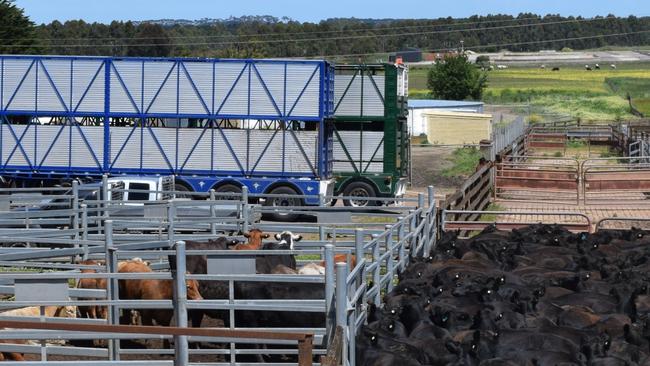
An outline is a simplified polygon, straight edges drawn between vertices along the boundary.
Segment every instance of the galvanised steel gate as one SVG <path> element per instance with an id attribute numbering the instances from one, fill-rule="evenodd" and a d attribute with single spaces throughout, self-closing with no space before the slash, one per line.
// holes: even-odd
<path id="1" fill-rule="evenodd" d="M 540 156 L 505 156 L 502 161 L 494 164 L 495 177 L 494 184 L 495 199 L 554 202 L 575 202 L 579 201 L 580 164 L 576 159 L 564 158 L 555 158 Z"/>
<path id="2" fill-rule="evenodd" d="M 322 355 L 337 325 L 343 328 L 343 359 L 345 365 L 355 365 L 355 335 L 366 320 L 366 303 L 370 300 L 380 304 L 381 294 L 392 289 L 396 275 L 405 268 L 411 256 L 422 256 L 429 252 L 434 244 L 436 235 L 436 210 L 433 191 L 430 187 L 427 201 L 424 194 L 419 194 L 417 199 L 403 199 L 407 205 L 391 208 L 391 212 L 367 213 L 359 209 L 344 210 L 323 206 L 312 212 L 319 217 L 317 223 L 256 224 L 266 232 L 288 230 L 310 236 L 292 250 L 255 252 L 217 251 L 185 251 L 181 241 L 214 238 L 215 234 L 240 230 L 245 217 L 256 216 L 250 212 L 234 218 L 215 216 L 211 207 L 205 216 L 185 217 L 177 216 L 183 206 L 194 205 L 213 207 L 224 204 L 236 204 L 245 212 L 266 208 L 248 204 L 247 197 L 243 196 L 241 202 L 211 200 L 195 202 L 180 200 L 169 200 L 148 206 L 145 217 L 112 217 L 113 213 L 124 205 L 138 202 L 85 201 L 82 205 L 74 194 L 62 196 L 62 208 L 41 212 L 23 211 L 18 199 L 14 200 L 16 207 L 0 213 L 0 218 L 13 217 L 14 228 L 0 228 L 0 243 L 10 243 L 20 241 L 33 244 L 26 248 L 0 247 L 0 264 L 4 266 L 56 270 L 43 273 L 8 273 L 0 275 L 0 293 L 17 294 L 18 287 L 33 284 L 51 283 L 52 290 L 64 285 L 60 292 L 43 291 L 33 292 L 34 296 L 56 296 L 32 301 L 21 296 L 12 302 L 0 302 L 2 308 L 32 305 L 100 305 L 109 307 L 109 321 L 115 322 L 120 308 L 175 309 L 177 325 L 185 327 L 184 309 L 210 308 L 226 310 L 232 320 L 236 311 L 299 311 L 325 315 L 325 328 L 265 329 L 271 331 L 309 333 L 314 335 L 314 355 Z M 111 362 L 101 361 L 97 364 L 132 365 L 138 361 L 119 361 L 121 355 L 158 354 L 175 355 L 176 364 L 186 365 L 190 356 L 203 354 L 229 356 L 231 360 L 212 364 L 238 364 L 240 355 L 298 354 L 294 340 L 269 342 L 268 338 L 251 336 L 248 341 L 221 338 L 215 341 L 231 344 L 229 348 L 193 350 L 187 347 L 188 339 L 179 334 L 175 339 L 176 350 L 162 349 L 129 349 L 120 347 L 119 339 L 130 339 L 135 336 L 115 332 L 77 332 L 12 330 L 0 332 L 0 339 L 103 339 L 109 341 L 110 348 L 80 347 L 0 344 L 0 350 L 44 354 L 108 358 Z M 317 255 L 325 261 L 325 276 L 239 274 L 184 274 L 185 256 L 203 255 L 232 261 L 258 254 L 269 255 Z M 193 301 L 187 299 L 183 290 L 170 300 L 122 300 L 114 290 L 118 280 L 128 278 L 168 279 L 182 285 L 188 279 L 225 281 L 230 285 L 227 299 Z M 326 296 L 316 299 L 240 299 L 231 290 L 236 283 L 249 281 L 324 284 Z M 118 260 L 136 257 L 151 261 L 154 271 L 168 268 L 167 255 L 176 254 L 176 272 L 132 273 L 115 273 Z M 111 284 L 106 290 L 68 289 L 67 280 L 81 278 L 105 278 Z M 98 266 L 99 273 L 79 273 L 79 269 L 91 269 L 96 267 L 69 263 L 74 256 L 105 260 L 105 265 Z M 356 255 L 356 267 L 334 263 L 334 254 Z M 107 324 L 103 319 L 61 320 L 46 318 L 47 323 L 59 321 L 71 324 Z M 36 221 L 65 227 L 32 229 L 32 216 L 44 220 L 50 217 L 60 221 Z M 261 349 L 248 344 L 278 343 L 279 349 Z M 47 243 L 61 248 L 57 249 L 41 248 L 35 243 Z M 37 194 L 36 190 L 12 190 L 19 194 Z M 153 360 L 146 363 L 167 365 L 171 362 Z M 31 198 L 25 205 L 42 206 Z M 89 361 L 66 361 L 66 364 L 83 364 Z M 307 214 L 306 208 L 285 207 L 289 210 L 301 209 Z M 237 322 L 230 322 L 230 328 L 238 329 Z M 63 225 L 66 216 L 71 226 Z M 299 266 L 308 262 L 299 258 Z"/>

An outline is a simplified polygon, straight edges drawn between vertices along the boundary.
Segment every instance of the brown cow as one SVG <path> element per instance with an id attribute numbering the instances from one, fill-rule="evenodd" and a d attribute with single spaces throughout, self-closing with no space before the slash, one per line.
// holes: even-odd
<path id="1" fill-rule="evenodd" d="M 106 306 L 79 306 L 79 312 L 81 317 L 97 319 L 99 318 L 103 319 L 107 319 L 107 313 L 108 311 Z M 107 289 L 107 278 L 81 278 L 77 284 L 77 288 L 86 289 Z M 149 263 L 144 261 L 140 258 L 137 257 L 132 259 L 118 262 L 118 273 L 122 267 L 130 263 L 141 263 L 148 265 Z M 84 261 L 78 263 L 80 264 L 85 265 L 104 266 L 104 261 L 86 260 Z M 81 269 L 80 273 L 97 273 L 97 271 L 93 269 Z"/>
<path id="2" fill-rule="evenodd" d="M 129 279 L 119 281 L 119 291 L 121 299 L 134 300 L 173 300 L 173 282 L 169 280 L 145 279 Z M 142 309 L 140 312 L 143 325 L 153 325 L 154 320 L 158 326 L 169 326 L 173 315 L 173 310 L 163 309 Z M 144 273 L 153 272 L 147 264 L 142 262 L 130 262 L 123 265 L 119 270 L 120 273 Z M 186 280 L 187 296 L 188 300 L 202 300 L 197 280 Z"/>
<path id="3" fill-rule="evenodd" d="M 336 254 L 334 257 L 334 263 L 348 263 L 348 255 L 346 254 Z M 350 270 L 354 268 L 356 265 L 356 256 L 352 255 L 351 257 Z M 321 261 L 320 265 L 324 267 L 325 267 L 325 261 Z"/>
<path id="4" fill-rule="evenodd" d="M 44 310 L 44 317 L 51 317 L 76 318 L 76 306 L 46 306 Z M 0 316 L 27 317 L 40 317 L 40 306 L 32 306 L 30 307 L 26 307 L 9 310 L 1 312 Z"/>
<path id="5" fill-rule="evenodd" d="M 0 355 L 0 361 L 25 361 L 24 356 L 24 354 L 15 352 L 1 352 Z M 0 340 L 0 343 L 9 344 L 20 344 L 25 345 L 29 344 L 29 342 L 25 340 Z"/>
<path id="6" fill-rule="evenodd" d="M 248 239 L 248 244 L 238 244 L 234 246 L 234 250 L 260 250 L 262 246 L 262 239 L 265 239 L 269 237 L 269 234 L 265 234 L 259 229 L 253 229 L 243 235 Z"/>
<path id="7" fill-rule="evenodd" d="M 97 319 L 99 314 L 100 318 L 106 318 L 106 307 L 92 305 L 90 306 L 79 306 L 78 309 L 81 317 Z M 76 287 L 82 289 L 106 289 L 106 283 L 105 279 L 89 278 L 81 278 L 78 282 Z M 86 260 L 78 263 L 78 264 L 91 266 L 91 265 L 95 266 L 104 265 L 99 262 L 94 260 Z M 81 269 L 80 273 L 97 273 L 96 269 Z M 103 287 L 100 285 L 103 279 Z"/>

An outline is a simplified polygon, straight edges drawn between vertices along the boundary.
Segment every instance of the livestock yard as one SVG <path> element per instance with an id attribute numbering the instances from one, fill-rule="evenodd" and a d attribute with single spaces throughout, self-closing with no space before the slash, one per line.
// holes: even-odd
<path id="1" fill-rule="evenodd" d="M 488 125 L 489 137 L 466 157 L 458 154 L 467 179 L 448 179 L 456 188 L 437 192 L 429 176 L 453 170 L 422 150 L 413 153 L 406 124 L 409 68 L 399 62 L 373 65 L 334 65 L 326 60 L 137 58 L 0 55 L 0 288 L 0 361 L 21 365 L 327 365 L 650 365 L 648 241 L 650 233 L 650 128 L 642 117 L 585 124 L 581 118 L 544 124 L 510 111 L 512 121 Z M 611 86 L 640 93 L 647 84 L 623 66 Z M 574 70 L 543 71 L 571 83 L 581 80 Z M 584 82 L 599 86 L 606 81 L 599 76 Z M 416 190 L 405 190 L 410 176 Z"/>

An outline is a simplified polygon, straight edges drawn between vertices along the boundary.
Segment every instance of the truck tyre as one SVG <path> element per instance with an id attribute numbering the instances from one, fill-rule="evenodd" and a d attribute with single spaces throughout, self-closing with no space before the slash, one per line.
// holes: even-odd
<path id="1" fill-rule="evenodd" d="M 242 188 L 234 184 L 223 184 L 215 189 L 215 193 L 236 193 L 240 194 L 242 192 Z M 219 200 L 240 200 L 240 197 L 222 196 L 217 196 L 216 199 Z"/>
<path id="2" fill-rule="evenodd" d="M 193 195 L 189 194 L 184 194 L 181 192 L 191 192 L 191 190 L 184 185 L 183 184 L 175 183 L 174 187 L 174 191 L 175 191 L 179 192 L 175 194 L 176 198 L 183 198 L 194 199 Z"/>
<path id="3" fill-rule="evenodd" d="M 354 207 L 366 207 L 377 206 L 380 202 L 367 199 L 376 197 L 376 192 L 372 185 L 362 181 L 357 181 L 351 183 L 347 185 L 343 192 L 343 196 L 347 196 L 358 197 L 358 199 L 344 199 L 343 201 L 345 206 Z"/>
<path id="4" fill-rule="evenodd" d="M 302 199 L 298 198 L 284 197 L 270 197 L 265 199 L 264 206 L 271 207 L 278 207 L 301 206 L 303 205 Z M 263 218 L 267 220 L 289 222 L 297 220 L 300 216 L 299 214 L 284 212 L 280 212 L 276 213 L 266 213 Z M 298 192 L 292 188 L 287 186 L 282 186 L 272 189 L 268 194 L 278 194 L 290 196 L 291 195 L 298 195 Z"/>

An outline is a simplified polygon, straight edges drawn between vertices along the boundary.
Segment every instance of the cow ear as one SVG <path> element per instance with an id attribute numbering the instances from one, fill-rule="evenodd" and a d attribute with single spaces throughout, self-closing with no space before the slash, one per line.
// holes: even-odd
<path id="1" fill-rule="evenodd" d="M 266 239 L 269 238 L 270 235 L 269 234 L 265 234 L 261 236 L 263 237 L 262 238 Z"/>
<path id="2" fill-rule="evenodd" d="M 473 341 L 476 343 L 480 342 L 480 339 L 481 335 L 479 330 L 476 330 L 473 334 Z"/>
<path id="3" fill-rule="evenodd" d="M 294 241 L 298 241 L 302 240 L 303 236 L 302 238 L 302 235 L 294 235 L 293 238 Z"/>
<path id="4" fill-rule="evenodd" d="M 246 238 L 250 238 L 250 234 L 247 232 L 242 234 L 244 235 L 243 236 Z"/>
<path id="5" fill-rule="evenodd" d="M 274 236 L 276 240 L 279 240 L 277 241 L 281 240 L 281 235 L 278 233 L 277 232 Z"/>

